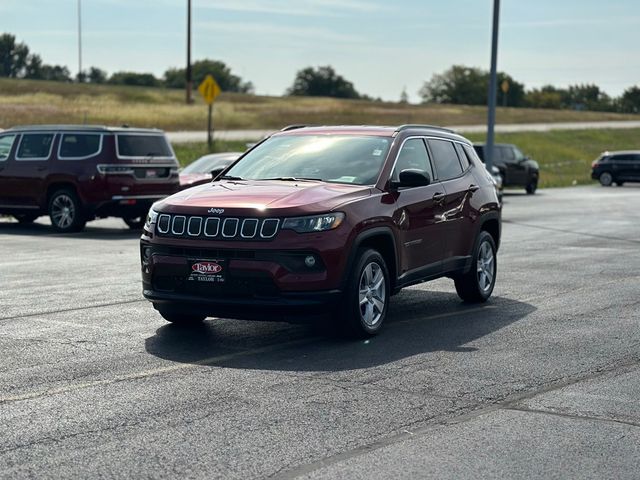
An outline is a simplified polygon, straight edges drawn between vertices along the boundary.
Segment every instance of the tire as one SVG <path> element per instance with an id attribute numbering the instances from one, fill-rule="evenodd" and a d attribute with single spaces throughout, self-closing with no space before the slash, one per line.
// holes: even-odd
<path id="1" fill-rule="evenodd" d="M 12 216 L 21 224 L 30 224 L 34 222 L 39 216 L 40 215 L 32 214 L 17 214 Z"/>
<path id="2" fill-rule="evenodd" d="M 143 216 L 139 216 L 137 217 L 123 217 L 123 220 L 131 230 L 138 230 L 142 229 L 145 223 L 146 218 Z"/>
<path id="3" fill-rule="evenodd" d="M 472 266 L 468 272 L 455 278 L 455 287 L 459 296 L 463 301 L 471 303 L 479 303 L 487 301 L 491 295 L 495 285 L 497 271 L 496 252 L 496 247 L 492 236 L 487 231 L 481 231 L 475 244 L 472 260 Z"/>
<path id="4" fill-rule="evenodd" d="M 376 335 L 381 329 L 387 314 L 390 294 L 390 282 L 388 269 L 385 260 L 375 249 L 360 249 L 357 254 L 355 264 L 348 281 L 341 318 L 342 322 L 343 332 L 347 337 L 361 339 Z"/>
<path id="5" fill-rule="evenodd" d="M 604 172 L 600 174 L 599 178 L 599 182 L 600 182 L 602 186 L 608 187 L 612 185 L 613 181 L 613 176 L 608 172 Z"/>
<path id="6" fill-rule="evenodd" d="M 534 180 L 530 182 L 525 188 L 527 194 L 535 194 L 536 190 L 537 190 L 538 184 L 537 180 Z"/>
<path id="7" fill-rule="evenodd" d="M 156 307 L 161 316 L 167 321 L 173 324 L 181 326 L 193 326 L 201 324 L 205 319 L 206 317 L 202 315 L 182 313 L 176 309 L 172 308 L 160 307 Z"/>
<path id="8" fill-rule="evenodd" d="M 84 227 L 86 223 L 86 217 L 84 213 L 82 204 L 74 191 L 70 189 L 62 189 L 54 192 L 50 197 L 48 207 L 49 216 L 53 227 L 56 231 L 64 233 L 81 231 Z"/>

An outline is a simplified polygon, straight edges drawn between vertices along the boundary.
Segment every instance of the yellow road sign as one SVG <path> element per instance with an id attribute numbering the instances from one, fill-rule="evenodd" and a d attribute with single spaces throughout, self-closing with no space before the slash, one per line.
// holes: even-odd
<path id="1" fill-rule="evenodd" d="M 505 79 L 501 84 L 501 90 L 506 94 L 509 90 L 510 86 L 509 82 Z"/>
<path id="2" fill-rule="evenodd" d="M 202 96 L 207 104 L 211 105 L 217 97 L 221 92 L 221 89 L 215 80 L 212 75 L 208 74 L 199 86 L 198 89 L 199 92 Z"/>

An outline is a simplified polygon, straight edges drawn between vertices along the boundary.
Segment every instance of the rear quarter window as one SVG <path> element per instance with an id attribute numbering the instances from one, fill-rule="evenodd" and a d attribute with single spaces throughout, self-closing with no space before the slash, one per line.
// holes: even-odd
<path id="1" fill-rule="evenodd" d="M 471 161 L 467 156 L 467 155 L 464 150 L 462 145 L 456 142 L 455 146 L 463 171 L 465 171 L 469 168 Z"/>
<path id="2" fill-rule="evenodd" d="M 76 159 L 87 158 L 98 154 L 101 148 L 102 136 L 98 134 L 64 134 L 61 139 L 59 150 L 59 158 L 64 159 Z"/>
<path id="3" fill-rule="evenodd" d="M 162 135 L 125 134 L 117 134 L 116 139 L 118 156 L 123 157 L 172 157 L 173 154 L 167 142 L 166 138 Z"/>

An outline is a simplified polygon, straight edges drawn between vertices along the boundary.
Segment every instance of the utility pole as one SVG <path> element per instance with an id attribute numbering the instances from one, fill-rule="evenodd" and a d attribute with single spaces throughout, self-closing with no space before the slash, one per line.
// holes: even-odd
<path id="1" fill-rule="evenodd" d="M 77 0 L 77 4 L 78 36 L 78 61 L 79 65 L 78 70 L 78 82 L 81 82 L 83 80 L 82 61 L 82 39 L 81 16 L 81 0 Z"/>
<path id="2" fill-rule="evenodd" d="M 488 114 L 487 137 L 485 153 L 485 166 L 490 173 L 493 164 L 494 146 L 494 133 L 496 110 L 497 84 L 497 58 L 500 0 L 494 0 L 492 41 L 491 58 L 491 66 L 488 99 Z"/>
<path id="3" fill-rule="evenodd" d="M 192 103 L 192 81 L 191 58 L 191 0 L 187 0 L 187 54 L 186 77 L 186 103 L 188 104 Z"/>

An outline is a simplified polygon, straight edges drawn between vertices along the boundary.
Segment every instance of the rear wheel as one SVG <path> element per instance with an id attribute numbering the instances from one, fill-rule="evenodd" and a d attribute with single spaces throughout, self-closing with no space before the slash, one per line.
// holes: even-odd
<path id="1" fill-rule="evenodd" d="M 475 303 L 480 302 L 484 302 L 491 296 L 495 283 L 497 270 L 496 255 L 496 247 L 492 236 L 487 231 L 481 231 L 476 244 L 472 260 L 472 266 L 468 272 L 455 278 L 455 284 L 456 290 L 459 296 L 463 301 Z"/>
<path id="2" fill-rule="evenodd" d="M 17 214 L 12 216 L 21 224 L 29 224 L 34 222 L 39 216 L 40 215 L 32 214 Z"/>
<path id="3" fill-rule="evenodd" d="M 363 249 L 358 252 L 354 269 L 348 281 L 345 303 L 342 318 L 346 335 L 353 338 L 366 338 L 377 334 L 382 328 L 388 309 L 390 286 L 389 274 L 384 258 L 374 249 Z"/>
<path id="4" fill-rule="evenodd" d="M 604 172 L 599 176 L 599 180 L 602 186 L 611 186 L 613 182 L 613 178 L 610 172 Z"/>
<path id="5" fill-rule="evenodd" d="M 142 229 L 145 223 L 145 217 L 143 216 L 139 216 L 137 217 L 123 217 L 123 221 L 126 223 L 129 228 L 133 230 L 137 230 Z"/>
<path id="6" fill-rule="evenodd" d="M 49 214 L 53 228 L 58 231 L 63 233 L 79 231 L 83 229 L 86 223 L 86 218 L 83 211 L 81 203 L 76 193 L 69 189 L 61 189 L 53 193 L 49 200 Z"/>
<path id="7" fill-rule="evenodd" d="M 180 312 L 179 309 L 174 308 L 160 307 L 156 307 L 161 316 L 167 321 L 177 325 L 186 326 L 200 325 L 204 321 L 206 317 L 203 315 L 191 314 Z"/>

